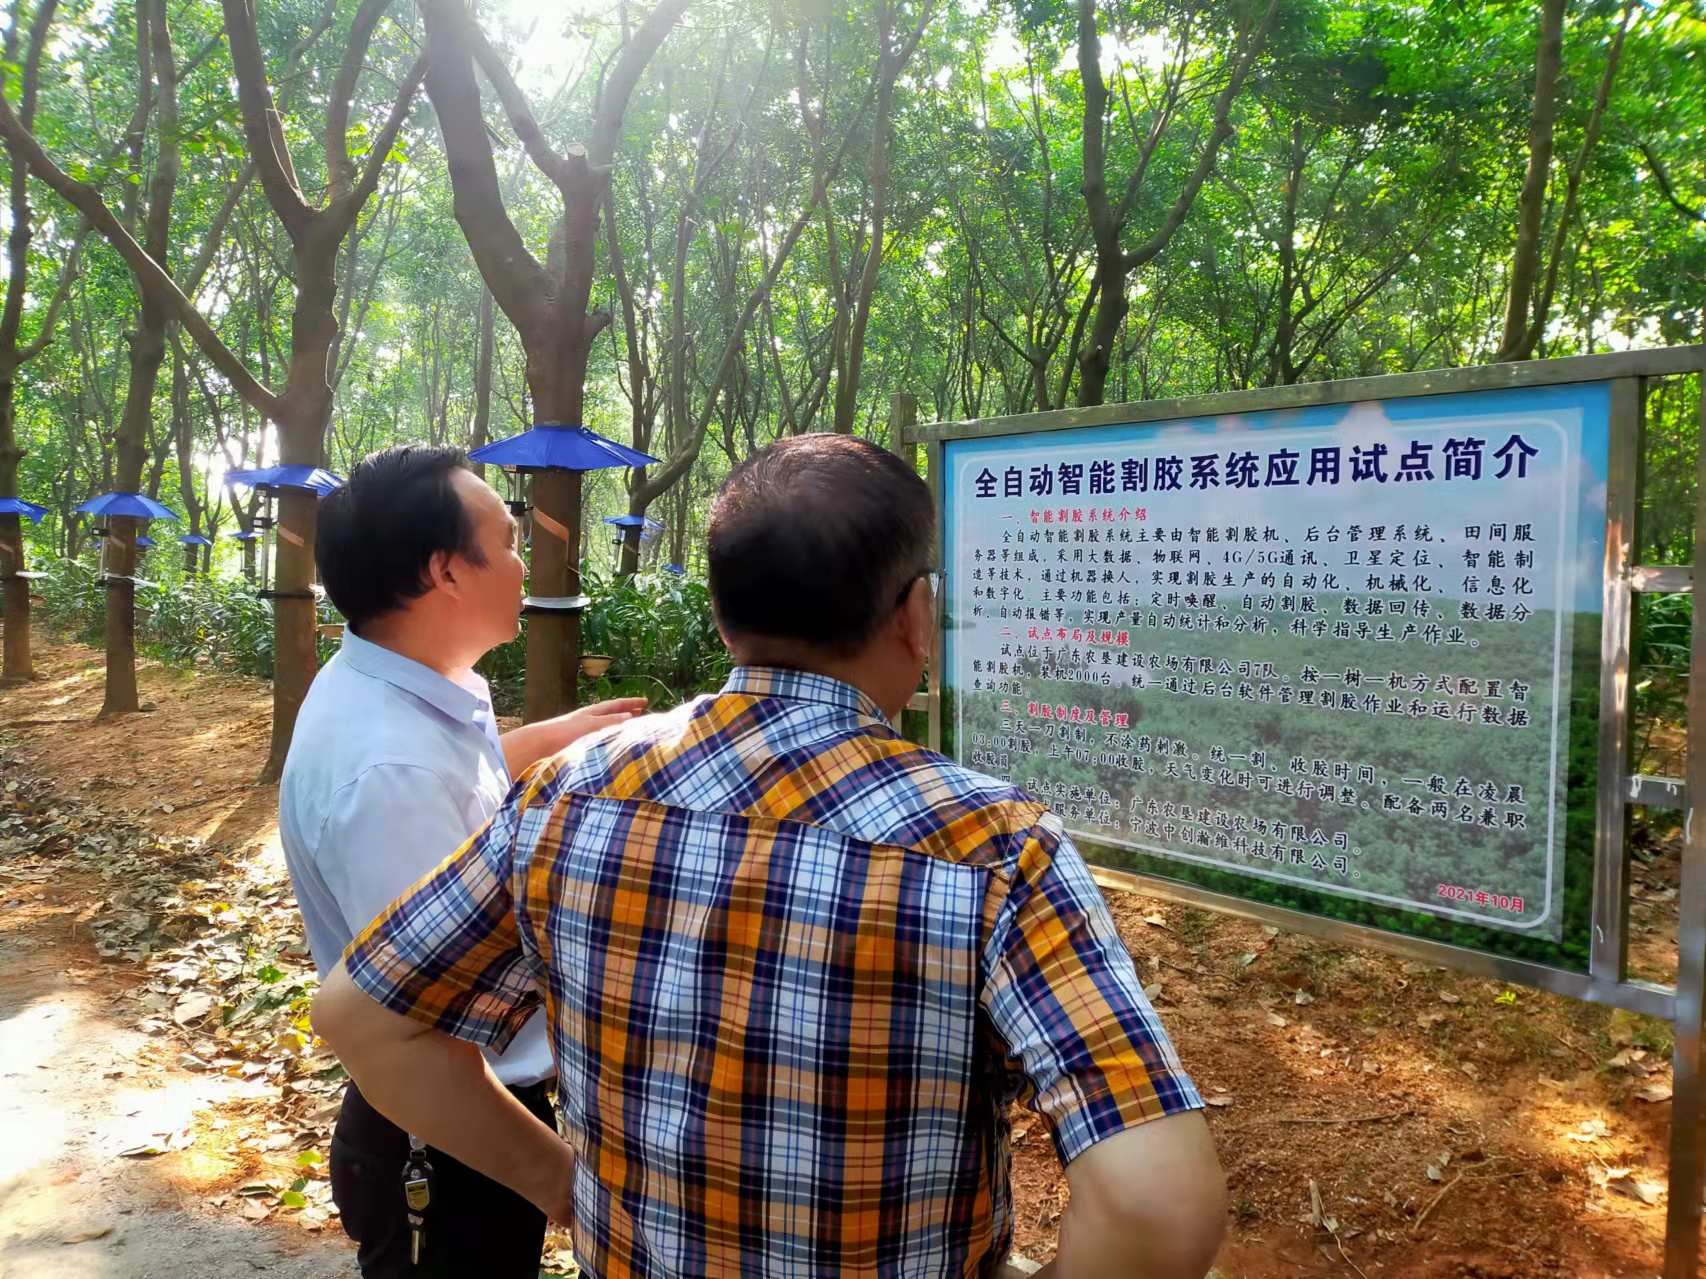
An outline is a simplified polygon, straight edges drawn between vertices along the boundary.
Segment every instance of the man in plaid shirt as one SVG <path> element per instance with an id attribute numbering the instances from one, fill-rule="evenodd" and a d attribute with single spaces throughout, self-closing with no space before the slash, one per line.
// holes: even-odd
<path id="1" fill-rule="evenodd" d="M 850 437 L 811 434 L 761 450 L 732 473 L 710 512 L 708 555 L 712 605 L 738 666 L 721 692 L 599 734 L 526 773 L 489 825 L 376 920 L 348 949 L 315 1003 L 314 1022 L 373 1104 L 399 1124 L 573 1226 L 576 1256 L 588 1276 L 981 1276 L 1003 1273 L 1012 1235 L 1007 1108 L 1018 1100 L 1047 1120 L 1071 1189 L 1051 1276 L 1202 1276 L 1222 1236 L 1225 1189 L 1195 1089 L 1149 1004 L 1096 886 L 1057 818 L 1025 793 L 903 740 L 892 726 L 919 681 L 935 625 L 934 514 L 927 487 L 893 455 Z M 476 1046 L 501 1047 L 543 1000 L 551 1028 L 567 1144 L 495 1083 Z"/>

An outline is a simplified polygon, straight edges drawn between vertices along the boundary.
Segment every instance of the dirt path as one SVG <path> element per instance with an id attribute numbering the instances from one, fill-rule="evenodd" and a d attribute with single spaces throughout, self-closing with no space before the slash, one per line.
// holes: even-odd
<path id="1" fill-rule="evenodd" d="M 0 1275 L 148 1275 L 169 1256 L 174 1279 L 268 1271 L 288 1276 L 353 1273 L 316 1164 L 340 1082 L 336 1064 L 297 1029 L 311 980 L 276 847 L 274 791 L 252 786 L 266 748 L 267 688 L 255 682 L 143 666 L 140 683 L 151 714 L 99 723 L 100 655 L 74 644 L 40 644 L 41 681 L 0 696 L 0 1133 L 30 1132 L 27 1141 L 0 1140 Z M 1115 916 L 1154 1000 L 1206 1095 L 1235 1206 L 1230 1239 L 1218 1265 L 1222 1279 L 1651 1279 L 1660 1268 L 1669 1108 L 1669 1026 L 1126 894 L 1111 895 Z M 1052 1255 L 1066 1189 L 1045 1130 L 1023 1116 L 1015 1121 L 1016 1244 L 1034 1258 Z M 1633 960 L 1656 974 L 1674 961 L 1676 836 L 1657 833 L 1636 847 Z M 119 1152 L 165 1136 L 166 1154 L 126 1160 Z M 112 1224 L 112 1233 L 80 1244 L 61 1242 Z"/>
<path id="2" fill-rule="evenodd" d="M 136 916 L 172 885 L 167 872 L 158 887 L 124 861 L 161 858 L 163 872 L 177 869 L 158 849 L 134 843 L 149 833 L 204 837 L 234 854 L 229 867 L 277 877 L 272 791 L 249 787 L 265 745 L 266 689 L 248 682 L 187 675 L 148 664 L 142 676 L 143 699 L 159 709 L 148 715 L 98 723 L 102 668 L 81 645 L 42 645 L 35 684 L 1 691 L 0 766 L 0 1135 L 0 1275 L 31 1279 L 169 1276 L 173 1279 L 221 1279 L 253 1273 L 303 1279 L 354 1275 L 353 1251 L 330 1213 L 282 1221 L 275 1197 L 236 1193 L 259 1182 L 293 1180 L 264 1161 L 278 1140 L 265 1127 L 280 1090 L 264 1075 L 211 1071 L 193 1057 L 191 1030 L 160 1014 L 159 980 L 130 951 Z"/>
<path id="3" fill-rule="evenodd" d="M 31 904 L 28 922 L 15 920 L 26 907 L 10 906 L 0 950 L 0 1133 L 0 1274 L 32 1279 L 221 1279 L 254 1273 L 285 1279 L 325 1279 L 354 1273 L 340 1232 L 315 1235 L 270 1230 L 208 1206 L 194 1185 L 210 1151 L 169 1147 L 192 1137 L 209 1112 L 232 1103 L 243 1090 L 236 1081 L 138 1065 L 151 1057 L 152 1039 L 116 1017 L 109 979 L 67 976 L 86 972 L 87 946 L 53 944 L 49 937 L 74 916 L 57 893 L 43 903 Z M 161 1157 L 123 1154 L 159 1146 L 169 1149 Z"/>

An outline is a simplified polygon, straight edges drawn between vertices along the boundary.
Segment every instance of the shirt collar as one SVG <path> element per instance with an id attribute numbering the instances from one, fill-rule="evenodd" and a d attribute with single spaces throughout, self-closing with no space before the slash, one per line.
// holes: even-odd
<path id="1" fill-rule="evenodd" d="M 470 680 L 476 687 L 463 686 L 422 664 L 375 643 L 364 640 L 346 627 L 340 654 L 353 669 L 412 694 L 457 722 L 480 723 L 484 714 L 490 715 L 489 691 L 483 678 L 470 672 Z"/>
<path id="2" fill-rule="evenodd" d="M 731 672 L 722 690 L 723 694 L 741 694 L 826 704 L 892 728 L 887 716 L 865 692 L 849 684 L 819 673 L 776 667 L 741 666 Z"/>

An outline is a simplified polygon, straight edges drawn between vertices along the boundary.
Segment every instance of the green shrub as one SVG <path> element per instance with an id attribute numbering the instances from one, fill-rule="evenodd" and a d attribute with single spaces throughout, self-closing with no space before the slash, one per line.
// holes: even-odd
<path id="1" fill-rule="evenodd" d="M 103 642 L 105 619 L 105 589 L 100 585 L 97 570 L 77 561 L 76 560 L 38 561 L 37 568 L 45 567 L 48 576 L 39 583 L 39 614 L 58 629 L 80 642 L 97 645 Z"/>
<path id="2" fill-rule="evenodd" d="M 582 562 L 582 589 L 592 602 L 582 617 L 581 652 L 611 657 L 609 672 L 596 681 L 581 679 L 580 703 L 622 696 L 646 696 L 654 709 L 665 709 L 721 685 L 730 670 L 730 658 L 716 629 L 705 585 L 663 572 L 643 572 L 630 579 L 605 575 L 589 562 Z M 504 715 L 521 714 L 524 683 L 526 637 L 524 633 L 489 653 L 477 667 L 492 686 L 495 707 Z"/>
<path id="3" fill-rule="evenodd" d="M 1679 731 L 1685 722 L 1692 630 L 1692 594 L 1653 594 L 1638 597 L 1632 659 L 1633 764 L 1637 773 L 1655 765 L 1668 771 L 1680 770 L 1682 760 L 1664 758 L 1664 752 L 1655 749 L 1655 737 L 1667 730 Z"/>
<path id="4" fill-rule="evenodd" d="M 590 565 L 583 566 L 583 589 L 592 601 L 582 620 L 582 651 L 612 657 L 611 669 L 597 681 L 582 680 L 581 702 L 621 696 L 645 696 L 660 710 L 721 685 L 731 664 L 715 626 L 705 586 L 662 572 L 643 573 L 632 579 L 604 576 Z M 147 566 L 150 584 L 137 592 L 137 643 L 141 653 L 175 665 L 218 669 L 265 679 L 273 677 L 273 608 L 247 581 L 186 576 L 175 558 Z M 42 561 L 49 575 L 41 584 L 40 616 L 60 631 L 94 647 L 104 643 L 106 593 L 94 568 L 75 560 Z M 526 642 L 524 633 L 486 655 L 478 668 L 491 684 L 498 713 L 518 716 L 522 711 Z M 338 641 L 322 636 L 319 641 L 322 663 L 335 651 Z M 328 603 L 321 602 L 320 622 L 341 621 Z"/>
<path id="5" fill-rule="evenodd" d="M 187 576 L 174 559 L 147 566 L 149 584 L 137 588 L 136 638 L 139 652 L 174 665 L 207 667 L 265 679 L 272 678 L 274 654 L 272 605 L 248 581 Z M 104 643 L 106 593 L 93 566 L 64 559 L 47 562 L 48 577 L 42 582 L 40 612 L 45 621 L 78 641 L 98 647 Z M 321 661 L 328 659 L 337 643 L 322 636 L 319 641 Z M 322 601 L 319 612 L 321 622 L 338 621 L 336 611 Z"/>

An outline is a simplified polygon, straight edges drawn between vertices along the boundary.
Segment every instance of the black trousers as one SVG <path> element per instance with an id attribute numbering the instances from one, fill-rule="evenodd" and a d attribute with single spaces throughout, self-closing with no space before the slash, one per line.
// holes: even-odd
<path id="1" fill-rule="evenodd" d="M 358 1244 L 357 1260 L 363 1279 L 538 1279 L 547 1220 L 542 1212 L 514 1192 L 431 1147 L 426 1156 L 433 1168 L 431 1203 L 426 1212 L 424 1249 L 418 1266 L 411 1261 L 411 1237 L 401 1176 L 410 1147 L 406 1133 L 371 1107 L 353 1083 L 347 1087 L 330 1148 L 331 1191 L 347 1235 Z M 556 1129 L 549 1082 L 510 1090 L 536 1117 Z"/>

